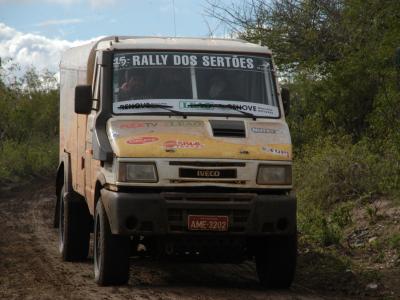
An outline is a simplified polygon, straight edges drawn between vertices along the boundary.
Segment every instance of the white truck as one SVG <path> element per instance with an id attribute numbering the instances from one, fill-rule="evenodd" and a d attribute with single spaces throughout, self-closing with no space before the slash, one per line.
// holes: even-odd
<path id="1" fill-rule="evenodd" d="M 55 215 L 55 227 L 59 227 L 59 247 L 62 258 L 67 261 L 87 259 L 91 231 L 94 235 L 94 280 L 100 285 L 126 284 L 129 279 L 129 257 L 143 253 L 166 259 L 235 263 L 254 258 L 260 282 L 267 287 L 289 287 L 294 277 L 297 247 L 296 200 L 292 193 L 292 152 L 291 139 L 284 112 L 290 107 L 288 91 L 279 88 L 270 49 L 240 40 L 197 38 L 127 37 L 107 37 L 95 42 L 68 50 L 63 55 L 60 67 L 60 160 L 56 183 L 57 199 Z"/>

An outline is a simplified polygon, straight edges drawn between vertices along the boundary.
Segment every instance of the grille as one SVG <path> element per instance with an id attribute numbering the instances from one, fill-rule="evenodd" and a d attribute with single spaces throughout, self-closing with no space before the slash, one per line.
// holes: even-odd
<path id="1" fill-rule="evenodd" d="M 238 194 L 240 193 L 220 195 L 216 196 L 215 194 L 191 194 L 169 193 L 163 193 L 163 198 L 167 201 L 181 201 L 194 202 L 192 201 L 199 202 L 250 202 L 254 196 L 251 194 Z"/>
<path id="2" fill-rule="evenodd" d="M 188 166 L 207 167 L 244 167 L 247 165 L 243 162 L 209 162 L 189 161 L 171 161 L 170 160 L 169 165 L 180 166 Z"/>
<path id="3" fill-rule="evenodd" d="M 213 182 L 229 184 L 238 184 L 242 185 L 246 184 L 246 181 L 242 180 L 223 180 L 216 178 L 211 178 L 207 180 L 195 179 L 188 180 L 186 179 L 181 179 L 177 180 L 177 179 L 170 180 L 170 183 L 209 183 Z"/>

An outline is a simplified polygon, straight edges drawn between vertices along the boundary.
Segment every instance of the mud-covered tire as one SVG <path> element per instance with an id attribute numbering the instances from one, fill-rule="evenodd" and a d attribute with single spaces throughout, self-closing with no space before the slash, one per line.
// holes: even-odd
<path id="1" fill-rule="evenodd" d="M 101 286 L 116 285 L 122 285 L 127 283 L 129 279 L 129 237 L 114 235 L 111 232 L 110 225 L 103 205 L 101 199 L 97 203 L 94 224 L 94 270 L 96 283 Z"/>
<path id="2" fill-rule="evenodd" d="M 60 201 L 59 194 L 61 193 L 58 193 L 57 198 L 55 205 L 55 209 L 53 219 L 53 228 L 59 228 L 60 219 L 59 214 L 60 216 Z"/>
<path id="3" fill-rule="evenodd" d="M 59 251 L 63 260 L 66 261 L 77 261 L 84 260 L 88 257 L 90 238 L 90 214 L 86 203 L 82 197 L 73 192 L 71 193 L 64 194 L 64 188 L 62 188 L 60 192 L 59 211 Z"/>
<path id="4" fill-rule="evenodd" d="M 265 238 L 259 241 L 258 242 L 257 248 L 255 256 L 256 262 L 256 269 L 261 285 L 266 288 L 279 289 L 289 288 L 293 281 L 295 273 L 297 257 L 297 235 L 290 235 L 288 236 L 276 236 Z"/>

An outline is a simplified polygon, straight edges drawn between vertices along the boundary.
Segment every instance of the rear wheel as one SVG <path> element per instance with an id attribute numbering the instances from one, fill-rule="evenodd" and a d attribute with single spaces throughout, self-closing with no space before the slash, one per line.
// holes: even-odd
<path id="1" fill-rule="evenodd" d="M 256 259 L 256 266 L 257 272 L 260 282 L 264 287 L 271 288 L 289 288 L 293 281 L 296 267 L 297 249 L 297 235 L 281 236 L 275 236 L 262 239 L 258 243 L 255 257 Z"/>
<path id="2" fill-rule="evenodd" d="M 112 235 L 109 222 L 103 205 L 101 199 L 99 199 L 96 208 L 94 228 L 94 270 L 96 283 L 101 286 L 112 285 L 122 285 L 127 283 L 129 279 L 129 237 Z"/>
<path id="3" fill-rule="evenodd" d="M 90 238 L 90 214 L 83 198 L 73 192 L 64 195 L 64 188 L 62 188 L 60 192 L 59 211 L 59 251 L 63 260 L 68 261 L 72 261 L 83 260 L 87 258 L 88 254 Z"/>

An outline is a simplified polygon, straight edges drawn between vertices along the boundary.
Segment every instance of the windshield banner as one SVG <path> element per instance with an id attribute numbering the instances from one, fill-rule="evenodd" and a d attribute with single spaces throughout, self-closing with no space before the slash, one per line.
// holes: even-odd
<path id="1" fill-rule="evenodd" d="M 113 109 L 114 113 L 121 114 L 148 113 L 162 113 L 174 111 L 182 113 L 226 114 L 243 115 L 249 113 L 257 117 L 279 117 L 279 112 L 277 107 L 264 104 L 248 102 L 217 100 L 191 100 L 169 99 L 165 100 L 159 99 L 149 100 L 134 100 L 122 101 L 113 103 Z"/>
<path id="2" fill-rule="evenodd" d="M 150 67 L 160 67 L 164 66 L 171 67 L 187 67 L 210 68 L 233 69 L 260 71 L 262 71 L 270 66 L 265 57 L 235 55 L 217 54 L 192 54 L 170 53 L 151 53 L 141 54 L 135 53 L 125 54 L 115 54 L 113 64 L 115 69 L 143 68 Z"/>

